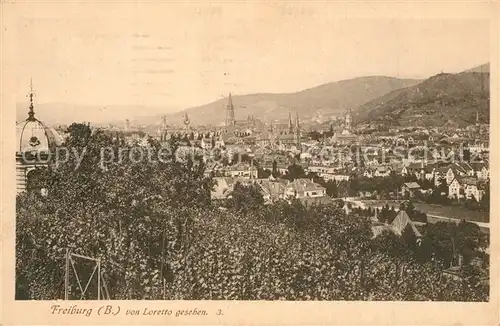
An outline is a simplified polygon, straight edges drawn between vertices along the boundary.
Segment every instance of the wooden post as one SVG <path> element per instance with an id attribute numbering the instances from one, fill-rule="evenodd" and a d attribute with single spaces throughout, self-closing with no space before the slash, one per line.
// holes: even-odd
<path id="1" fill-rule="evenodd" d="M 165 300 L 165 275 L 163 274 L 164 268 L 164 260 L 165 242 L 165 230 L 163 230 L 162 233 L 162 245 L 161 258 L 160 277 L 162 279 L 163 289 L 163 300 Z"/>
<path id="2" fill-rule="evenodd" d="M 69 250 L 70 249 L 66 248 L 65 265 L 65 293 L 64 300 L 68 301 L 68 297 L 69 279 Z"/>
<path id="3" fill-rule="evenodd" d="M 166 290 L 166 282 L 164 278 L 162 279 L 163 285 L 163 300 L 165 300 Z"/>
<path id="4" fill-rule="evenodd" d="M 98 283 L 98 287 L 97 300 L 100 300 L 101 296 L 100 297 L 101 287 L 101 260 L 99 257 L 97 260 L 98 275 L 97 279 Z"/>

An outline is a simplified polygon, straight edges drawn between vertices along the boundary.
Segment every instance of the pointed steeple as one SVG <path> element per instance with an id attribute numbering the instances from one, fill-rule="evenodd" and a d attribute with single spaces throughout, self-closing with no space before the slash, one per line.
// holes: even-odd
<path id="1" fill-rule="evenodd" d="M 234 107 L 233 105 L 231 92 L 230 94 L 229 92 L 228 103 L 226 107 L 226 120 L 225 122 L 226 126 L 234 125 L 235 123 Z"/>
<path id="2" fill-rule="evenodd" d="M 288 122 L 289 132 L 292 133 L 293 131 L 293 124 L 292 119 L 291 112 L 289 112 L 289 124 Z"/>
<path id="3" fill-rule="evenodd" d="M 351 131 L 352 124 L 352 120 L 351 109 L 347 109 L 349 110 L 346 110 L 345 123 L 345 128 L 347 131 Z"/>
<path id="4" fill-rule="evenodd" d="M 296 112 L 295 129 L 295 140 L 297 148 L 300 149 L 301 147 L 301 138 L 300 129 L 299 116 L 298 112 Z"/>
<path id="5" fill-rule="evenodd" d="M 162 128 L 160 134 L 160 139 L 163 141 L 165 141 L 167 137 L 167 120 L 166 116 L 162 116 Z"/>
<path id="6" fill-rule="evenodd" d="M 35 115 L 34 111 L 34 107 L 33 100 L 34 94 L 33 89 L 32 80 L 30 77 L 30 91 L 27 97 L 29 97 L 30 101 L 28 116 L 27 121 L 34 121 L 36 120 L 34 116 Z"/>
<path id="7" fill-rule="evenodd" d="M 189 126 L 190 122 L 189 118 L 187 113 L 185 113 L 184 119 L 183 123 L 187 126 L 185 127 Z"/>

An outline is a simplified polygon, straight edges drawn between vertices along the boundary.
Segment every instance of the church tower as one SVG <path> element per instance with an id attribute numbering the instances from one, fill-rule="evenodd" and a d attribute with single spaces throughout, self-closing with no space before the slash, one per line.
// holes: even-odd
<path id="1" fill-rule="evenodd" d="M 161 141 L 166 141 L 167 139 L 167 121 L 166 116 L 162 116 L 162 124 L 161 135 L 160 137 Z"/>
<path id="2" fill-rule="evenodd" d="M 234 107 L 232 101 L 232 96 L 230 92 L 229 94 L 228 103 L 226 107 L 226 116 L 225 125 L 227 126 L 231 126 L 235 125 L 235 120 Z"/>
<path id="3" fill-rule="evenodd" d="M 292 119 L 291 112 L 289 112 L 289 122 L 288 124 L 289 132 L 291 135 L 294 131 L 294 129 Z"/>
<path id="4" fill-rule="evenodd" d="M 294 133 L 296 145 L 299 150 L 301 147 L 301 138 L 300 129 L 299 116 L 298 112 L 296 112 L 295 129 L 295 133 Z"/>
<path id="5" fill-rule="evenodd" d="M 185 116 L 183 122 L 185 126 L 186 131 L 187 130 L 189 129 L 190 121 L 187 113 L 185 113 Z"/>
<path id="6" fill-rule="evenodd" d="M 351 110 L 349 109 L 346 114 L 345 121 L 345 128 L 347 131 L 351 131 L 352 125 L 352 119 Z"/>

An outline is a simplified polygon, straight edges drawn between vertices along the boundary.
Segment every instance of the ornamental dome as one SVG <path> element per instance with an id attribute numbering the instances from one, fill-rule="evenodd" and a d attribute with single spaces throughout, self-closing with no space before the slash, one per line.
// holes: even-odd
<path id="1" fill-rule="evenodd" d="M 17 123 L 16 128 L 16 154 L 19 154 L 27 152 L 43 152 L 47 153 L 56 147 L 62 144 L 62 138 L 54 129 L 49 127 L 34 117 L 35 115 L 33 108 L 33 103 L 32 99 L 33 95 L 31 92 L 30 97 L 30 103 L 28 117 L 25 121 Z"/>
<path id="2" fill-rule="evenodd" d="M 16 147 L 16 153 L 29 152 L 47 152 L 62 144 L 62 139 L 58 133 L 53 129 L 47 126 L 40 121 L 36 119 L 32 121 L 28 120 L 18 123 L 16 127 L 17 138 Z"/>

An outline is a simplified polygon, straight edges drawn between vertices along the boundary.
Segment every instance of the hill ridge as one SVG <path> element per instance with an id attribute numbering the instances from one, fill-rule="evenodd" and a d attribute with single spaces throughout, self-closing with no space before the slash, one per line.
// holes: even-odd
<path id="1" fill-rule="evenodd" d="M 476 67 L 459 73 L 441 73 L 430 77 L 415 85 L 392 91 L 378 98 L 372 100 L 360 106 L 354 111 L 354 124 L 382 124 L 396 126 L 438 126 L 463 127 L 474 122 L 478 113 L 480 123 L 489 123 L 489 72 L 475 72 Z"/>

